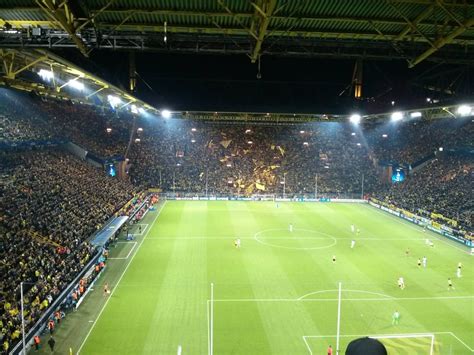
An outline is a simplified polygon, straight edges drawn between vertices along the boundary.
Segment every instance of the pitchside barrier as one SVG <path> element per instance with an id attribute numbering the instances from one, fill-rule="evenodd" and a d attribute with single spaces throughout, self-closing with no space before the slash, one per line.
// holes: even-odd
<path id="1" fill-rule="evenodd" d="M 46 326 L 47 321 L 52 315 L 66 299 L 71 292 L 78 284 L 80 280 L 95 265 L 102 254 L 101 249 L 98 249 L 89 262 L 80 272 L 76 277 L 61 293 L 49 306 L 40 318 L 29 331 L 25 334 L 25 340 L 26 348 L 29 349 L 33 341 L 33 337 L 38 334 L 41 334 L 43 330 Z M 11 355 L 16 355 L 22 353 L 22 342 L 20 338 L 19 344 L 18 342 L 9 353 Z"/>
<path id="2" fill-rule="evenodd" d="M 463 232 L 452 227 L 444 225 L 425 217 L 419 216 L 410 212 L 401 209 L 395 210 L 374 201 L 377 201 L 372 199 L 367 202 L 372 206 L 388 213 L 392 215 L 420 226 L 426 227 L 427 229 L 464 245 L 471 248 L 474 248 L 474 241 L 463 236 Z"/>

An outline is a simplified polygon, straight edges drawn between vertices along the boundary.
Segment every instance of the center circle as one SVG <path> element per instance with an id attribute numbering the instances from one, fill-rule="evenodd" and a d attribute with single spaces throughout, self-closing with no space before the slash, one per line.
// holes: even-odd
<path id="1" fill-rule="evenodd" d="M 329 248 L 337 244 L 337 239 L 326 233 L 318 231 L 298 228 L 293 228 L 293 230 L 285 229 L 269 229 L 258 232 L 254 235 L 254 239 L 261 244 L 273 247 L 297 250 L 313 250 Z"/>

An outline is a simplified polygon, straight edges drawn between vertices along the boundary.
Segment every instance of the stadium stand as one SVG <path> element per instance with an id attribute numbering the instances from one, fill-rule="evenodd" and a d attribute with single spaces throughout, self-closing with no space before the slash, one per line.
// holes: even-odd
<path id="1" fill-rule="evenodd" d="M 2 237 L 0 254 L 2 262 L 0 272 L 2 276 L 0 291 L 2 298 L 0 319 L 3 339 L 9 339 L 11 344 L 20 337 L 19 296 L 19 281 L 30 283 L 25 286 L 26 314 L 27 325 L 32 325 L 41 313 L 82 268 L 90 257 L 92 250 L 86 239 L 97 230 L 137 192 L 131 184 L 120 180 L 107 178 L 103 172 L 63 151 L 50 149 L 3 153 L 1 161 L 2 173 L 2 216 L 1 233 Z"/>
<path id="2" fill-rule="evenodd" d="M 12 345 L 20 339 L 19 292 L 20 281 L 33 283 L 26 288 L 26 320 L 28 326 L 32 325 L 51 302 L 74 277 L 91 256 L 92 248 L 86 240 L 130 200 L 145 188 L 156 187 L 178 194 L 205 194 L 207 189 L 209 194 L 282 194 L 284 185 L 287 196 L 314 195 L 316 182 L 319 197 L 358 197 L 370 195 L 394 205 L 424 215 L 438 213 L 458 221 L 468 230 L 472 230 L 473 220 L 471 199 L 473 166 L 472 160 L 464 155 L 441 154 L 431 157 L 440 146 L 452 148 L 472 145 L 473 125 L 471 120 L 442 119 L 433 121 L 421 120 L 397 123 L 375 122 L 356 127 L 349 123 L 327 122 L 282 125 L 206 122 L 175 119 L 165 120 L 139 117 L 134 124 L 130 115 L 62 101 L 45 101 L 34 96 L 0 89 L 0 127 L 2 142 L 38 141 L 58 137 L 65 138 L 104 158 L 125 154 L 132 126 L 135 133 L 128 156 L 128 170 L 130 182 L 107 177 L 103 169 L 96 168 L 61 149 L 9 149 L 1 153 L 2 180 L 1 267 L 1 284 L 0 325 L 3 341 Z M 394 184 L 381 180 L 379 162 L 413 164 L 426 158 L 427 165 L 412 174 L 402 183 Z"/>

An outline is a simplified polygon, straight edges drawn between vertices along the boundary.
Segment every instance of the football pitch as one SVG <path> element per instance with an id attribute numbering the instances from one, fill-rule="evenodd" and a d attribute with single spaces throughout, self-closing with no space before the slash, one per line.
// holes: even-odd
<path id="1" fill-rule="evenodd" d="M 341 355 L 351 340 L 362 336 L 399 335 L 403 337 L 382 339 L 390 354 L 429 354 L 432 336 L 434 336 L 434 354 L 474 354 L 474 260 L 462 246 L 364 204 L 314 203 L 289 203 L 222 201 L 168 201 L 147 217 L 149 222 L 141 237 L 116 251 L 112 250 L 111 257 L 126 262 L 109 295 L 89 325 L 80 347 L 80 354 L 178 354 L 278 354 L 324 354 L 329 344 L 336 348 L 339 281 L 342 285 L 341 300 L 340 341 Z M 392 315 L 397 310 L 401 315 L 399 324 L 392 325 Z M 406 287 L 403 291 L 396 285 L 399 277 L 404 277 Z M 456 269 L 459 262 L 463 265 L 461 278 L 456 278 Z M 427 266 L 418 267 L 416 260 L 427 257 Z M 241 238 L 241 249 L 234 248 L 235 238 Z M 361 230 L 359 234 L 351 232 L 351 223 Z M 448 277 L 453 280 L 454 290 L 448 290 Z M 435 243 L 433 248 L 425 243 L 427 237 Z M 351 249 L 352 238 L 356 243 Z"/>

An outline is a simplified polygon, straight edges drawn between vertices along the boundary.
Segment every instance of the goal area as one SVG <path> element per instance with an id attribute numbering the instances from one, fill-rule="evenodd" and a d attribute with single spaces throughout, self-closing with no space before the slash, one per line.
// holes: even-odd
<path id="1" fill-rule="evenodd" d="M 436 345 L 435 334 L 423 333 L 421 334 L 398 334 L 376 335 L 368 336 L 370 338 L 379 340 L 385 347 L 389 354 L 406 354 L 410 353 L 434 355 Z"/>

